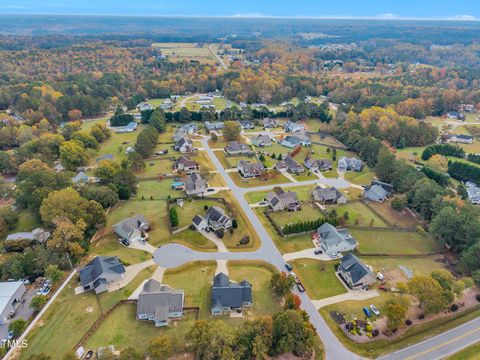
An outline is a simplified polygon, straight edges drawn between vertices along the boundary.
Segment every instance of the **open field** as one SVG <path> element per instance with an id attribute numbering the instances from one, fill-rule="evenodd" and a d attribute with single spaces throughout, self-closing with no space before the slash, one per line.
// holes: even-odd
<path id="1" fill-rule="evenodd" d="M 445 266 L 438 260 L 443 257 L 440 255 L 436 255 L 417 257 L 409 257 L 365 256 L 360 256 L 361 260 L 366 264 L 372 266 L 375 273 L 380 272 L 384 274 L 393 271 L 399 271 L 404 277 L 403 281 L 408 280 L 403 274 L 399 267 L 401 265 L 411 270 L 414 275 L 428 275 L 434 270 L 441 269 L 445 269 Z"/>
<path id="2" fill-rule="evenodd" d="M 398 212 L 392 208 L 391 204 L 391 200 L 388 200 L 383 203 L 369 202 L 368 206 L 378 213 L 380 213 L 385 220 L 393 227 L 406 228 L 415 228 L 418 224 L 417 219 L 413 216 L 412 212 L 406 209 Z"/>
<path id="3" fill-rule="evenodd" d="M 355 172 L 349 171 L 345 172 L 345 176 L 344 174 L 345 179 L 355 184 L 362 185 L 370 185 L 375 176 L 372 170 L 371 171 L 368 167 L 364 166 L 361 172 Z"/>
<path id="4" fill-rule="evenodd" d="M 197 61 L 203 64 L 214 64 L 218 61 L 210 50 L 207 44 L 187 43 L 153 43 L 152 46 L 154 48 L 161 51 L 162 55 L 166 56 L 169 60 L 174 62 L 185 61 Z"/>
<path id="5" fill-rule="evenodd" d="M 476 343 L 476 344 L 470 346 L 458 352 L 453 355 L 445 359 L 447 360 L 478 360 L 478 359 L 480 352 L 480 343 Z"/>
<path id="6" fill-rule="evenodd" d="M 291 212 L 287 211 L 271 212 L 270 216 L 274 221 L 277 224 L 282 227 L 288 224 L 306 221 L 313 221 L 323 217 L 322 212 L 312 203 L 302 203 L 302 209 L 299 211 Z"/>
<path id="7" fill-rule="evenodd" d="M 427 236 L 422 235 L 414 231 L 407 231 L 373 230 L 355 229 L 353 228 L 349 230 L 353 237 L 359 242 L 359 253 L 372 254 L 410 255 L 430 254 L 441 249 L 434 240 Z"/>
<path id="8" fill-rule="evenodd" d="M 229 173 L 229 177 L 230 176 L 237 186 L 244 187 L 253 187 L 274 184 L 287 184 L 292 182 L 283 175 L 275 170 L 268 170 L 267 176 L 266 178 L 262 177 L 252 178 L 242 178 L 238 172 Z"/>
<path id="9" fill-rule="evenodd" d="M 297 196 L 300 201 L 307 201 L 311 199 L 311 191 L 317 186 L 313 185 L 308 186 L 294 187 L 282 186 L 282 189 L 286 191 L 292 190 L 296 192 Z M 266 196 L 270 191 L 255 191 L 249 192 L 245 195 L 246 200 L 251 204 L 257 203 L 258 202 L 264 200 Z"/>
<path id="10" fill-rule="evenodd" d="M 50 356 L 55 360 L 61 360 L 69 353 L 84 334 L 100 315 L 102 311 L 106 311 L 117 302 L 121 299 L 126 299 L 140 284 L 144 280 L 150 277 L 155 269 L 149 267 L 141 272 L 137 276 L 130 284 L 121 290 L 115 292 L 102 294 L 98 298 L 93 292 L 88 292 L 75 296 L 74 289 L 77 285 L 77 279 L 75 276 L 47 311 L 37 326 L 27 337 L 29 344 L 27 348 L 23 349 L 20 355 L 20 359 L 25 359 L 34 354 L 44 353 Z"/>
<path id="11" fill-rule="evenodd" d="M 139 200 L 143 198 L 148 200 L 152 198 L 156 200 L 161 199 L 165 199 L 169 196 L 173 197 L 177 197 L 184 196 L 184 192 L 179 190 L 174 190 L 170 187 L 173 182 L 173 179 L 165 179 L 163 180 L 145 180 L 139 181 L 138 187 L 134 199 Z"/>
<path id="12" fill-rule="evenodd" d="M 357 226 L 364 227 L 370 226 L 377 227 L 387 227 L 386 223 L 365 205 L 359 201 L 354 202 L 338 205 L 333 205 L 327 206 L 327 211 L 329 212 L 333 209 L 335 209 L 339 217 L 344 217 L 345 212 L 348 212 L 348 219 L 344 221 L 346 226 L 351 227 Z"/>
<path id="13" fill-rule="evenodd" d="M 308 295 L 314 300 L 318 300 L 341 294 L 347 292 L 345 287 L 335 275 L 334 262 L 329 262 L 327 263 L 312 259 L 299 259 L 290 262 L 296 275 L 298 276 L 305 287 Z"/>

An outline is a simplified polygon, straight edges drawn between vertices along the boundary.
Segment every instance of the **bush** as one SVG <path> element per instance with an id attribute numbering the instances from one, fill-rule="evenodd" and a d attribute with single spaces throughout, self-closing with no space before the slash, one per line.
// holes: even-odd
<path id="1" fill-rule="evenodd" d="M 232 222 L 232 227 L 233 229 L 237 229 L 238 227 L 238 223 L 236 219 L 233 219 Z"/>
<path id="2" fill-rule="evenodd" d="M 421 314 L 417 316 L 417 319 L 422 320 L 426 317 L 425 316 L 424 314 Z"/>
<path id="3" fill-rule="evenodd" d="M 169 212 L 170 222 L 172 227 L 174 227 L 178 226 L 179 223 L 178 218 L 178 214 L 175 208 L 170 208 Z"/>
<path id="4" fill-rule="evenodd" d="M 216 236 L 221 239 L 224 237 L 224 230 L 222 229 L 218 229 L 220 230 L 215 231 Z"/>
<path id="5" fill-rule="evenodd" d="M 375 337 L 379 335 L 379 330 L 378 329 L 374 329 L 372 332 L 372 336 Z"/>
<path id="6" fill-rule="evenodd" d="M 242 245 L 245 245 L 249 243 L 250 242 L 250 238 L 249 235 L 247 235 L 243 237 L 240 241 L 241 246 Z"/>
<path id="7" fill-rule="evenodd" d="M 207 211 L 209 207 L 207 206 L 209 205 L 204 205 L 204 210 Z"/>
<path id="8" fill-rule="evenodd" d="M 450 310 L 453 312 L 457 311 L 459 307 L 457 304 L 453 304 L 450 306 Z"/>
<path id="9" fill-rule="evenodd" d="M 405 323 L 407 326 L 411 326 L 412 325 L 412 321 L 409 319 L 408 318 L 405 322 Z"/>
<path id="10" fill-rule="evenodd" d="M 476 299 L 479 303 L 480 301 L 480 294 L 477 294 L 476 297 Z"/>

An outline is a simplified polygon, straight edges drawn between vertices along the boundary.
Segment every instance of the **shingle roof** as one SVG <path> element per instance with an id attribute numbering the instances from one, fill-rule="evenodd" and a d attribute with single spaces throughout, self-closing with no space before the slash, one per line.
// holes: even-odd
<path id="1" fill-rule="evenodd" d="M 161 285 L 158 281 L 151 279 L 145 283 L 143 288 L 138 297 L 137 310 L 137 315 L 144 314 L 154 315 L 155 320 L 164 321 L 168 320 L 168 316 L 169 312 L 179 312 L 183 311 L 184 291 L 170 288 L 169 286 Z"/>
<path id="2" fill-rule="evenodd" d="M 120 262 L 119 258 L 115 256 L 108 257 L 104 256 L 98 256 L 94 259 L 86 266 L 79 271 L 79 274 L 82 285 L 87 285 L 93 281 L 97 281 L 103 275 L 107 273 L 121 274 L 125 273 L 125 269 L 124 265 Z"/>
<path id="3" fill-rule="evenodd" d="M 356 244 L 355 239 L 350 235 L 346 229 L 338 230 L 332 225 L 328 223 L 324 223 L 324 224 L 320 226 L 317 230 L 318 234 L 327 247 L 333 247 L 345 241 L 351 244 Z"/>
<path id="4" fill-rule="evenodd" d="M 317 187 L 312 191 L 314 198 L 318 201 L 324 201 L 326 202 L 331 201 L 335 201 L 342 197 L 343 195 L 339 190 L 334 187 L 329 188 L 325 188 Z"/>
<path id="5" fill-rule="evenodd" d="M 212 301 L 212 307 L 222 307 L 241 308 L 244 302 L 252 302 L 253 300 L 251 284 L 245 280 L 238 284 L 230 281 L 228 276 L 222 272 L 215 276 L 213 283 L 211 299 Z"/>
<path id="6" fill-rule="evenodd" d="M 340 262 L 340 271 L 349 273 L 351 277 L 353 283 L 357 283 L 359 281 L 367 275 L 371 273 L 371 270 L 365 265 L 352 253 L 348 253 L 347 255 L 343 256 Z"/>

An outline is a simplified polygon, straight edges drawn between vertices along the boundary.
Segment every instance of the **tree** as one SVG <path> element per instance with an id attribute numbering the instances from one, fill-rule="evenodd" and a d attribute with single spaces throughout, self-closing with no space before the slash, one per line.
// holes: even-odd
<path id="1" fill-rule="evenodd" d="M 419 307 L 424 309 L 422 310 L 427 314 L 436 313 L 444 309 L 448 304 L 444 296 L 444 292 L 438 281 L 437 281 L 431 277 L 420 275 L 416 275 L 409 281 L 408 285 L 410 294 L 417 298 L 419 302 Z"/>
<path id="2" fill-rule="evenodd" d="M 23 319 L 16 319 L 12 321 L 9 326 L 9 331 L 12 331 L 14 337 L 17 338 L 22 334 L 27 324 L 27 322 Z"/>
<path id="3" fill-rule="evenodd" d="M 130 162 L 130 168 L 134 171 L 136 172 L 144 170 L 146 166 L 145 162 L 141 155 L 136 152 L 137 151 L 133 151 L 129 153 L 127 157 L 129 162 Z"/>
<path id="4" fill-rule="evenodd" d="M 271 286 L 273 291 L 276 296 L 281 297 L 285 296 L 290 292 L 293 287 L 295 283 L 295 279 L 292 275 L 281 272 L 279 273 L 277 272 L 272 275 L 271 282 Z"/>
<path id="5" fill-rule="evenodd" d="M 144 360 L 144 356 L 140 353 L 133 347 L 132 348 L 131 346 L 126 348 L 121 351 L 121 359 L 124 360 Z M 152 354 L 152 359 L 154 359 L 153 355 Z M 151 343 L 153 341 L 152 339 Z"/>
<path id="6" fill-rule="evenodd" d="M 47 302 L 47 298 L 46 297 L 41 295 L 36 295 L 38 296 L 33 297 L 31 301 L 30 306 L 35 312 L 39 312 Z"/>
<path id="7" fill-rule="evenodd" d="M 391 203 L 391 207 L 396 211 L 402 211 L 407 205 L 407 196 L 405 195 L 399 195 L 394 197 Z"/>
<path id="8" fill-rule="evenodd" d="M 78 131 L 74 133 L 73 133 L 71 137 L 72 140 L 76 140 L 82 143 L 85 148 L 97 149 L 99 148 L 99 144 L 94 136 L 84 131 Z"/>
<path id="9" fill-rule="evenodd" d="M 153 360 L 164 360 L 168 358 L 172 350 L 172 345 L 169 337 L 164 335 L 158 336 L 153 338 L 150 342 L 147 349 L 147 353 L 149 357 Z M 123 358 L 123 352 L 122 354 L 122 360 Z"/>
<path id="10" fill-rule="evenodd" d="M 164 111 L 160 109 L 156 109 L 151 115 L 150 117 L 149 124 L 156 128 L 159 133 L 164 133 L 166 129 L 166 121 Z"/>
<path id="11" fill-rule="evenodd" d="M 267 359 L 269 350 L 270 350 L 272 342 L 272 329 L 273 323 L 272 319 L 269 315 L 268 317 L 261 317 L 251 321 L 245 321 L 239 329 L 238 329 L 235 341 L 235 354 L 240 360 L 261 359 Z"/>
<path id="12" fill-rule="evenodd" d="M 60 147 L 60 157 L 61 161 L 65 168 L 72 171 L 76 169 L 77 167 L 87 165 L 88 161 L 88 154 L 85 148 L 81 142 L 77 140 L 71 140 L 63 143 Z"/>
<path id="13" fill-rule="evenodd" d="M 97 202 L 105 209 L 109 207 L 115 206 L 119 201 L 118 195 L 116 191 L 110 187 L 104 186 L 98 186 L 88 185 L 84 186 L 80 189 L 82 197 L 88 200 L 93 200 Z"/>
<path id="14" fill-rule="evenodd" d="M 231 326 L 226 325 L 223 321 L 196 321 L 190 330 L 186 335 L 187 350 L 193 353 L 196 359 L 203 360 L 218 359 L 233 360 L 234 357 L 232 348 L 235 338 Z"/>
<path id="15" fill-rule="evenodd" d="M 435 154 L 427 160 L 427 165 L 435 170 L 442 172 L 446 172 L 448 168 L 448 161 L 446 157 L 442 155 L 438 154 Z"/>
<path id="16" fill-rule="evenodd" d="M 62 278 L 63 277 L 63 273 L 58 267 L 58 265 L 51 264 L 46 268 L 45 273 L 46 278 L 50 279 L 54 284 L 58 283 Z"/>
<path id="17" fill-rule="evenodd" d="M 94 172 L 96 178 L 97 177 L 100 181 L 100 183 L 105 184 L 109 184 L 113 182 L 115 176 L 120 169 L 120 168 L 119 164 L 113 161 L 107 160 L 103 160 L 98 163 L 98 164 Z"/>
<path id="18" fill-rule="evenodd" d="M 4 236 L 9 230 L 13 230 L 18 222 L 19 216 L 17 212 L 10 206 L 4 206 L 0 208 L 0 236 Z"/>
<path id="19" fill-rule="evenodd" d="M 51 237 L 47 242 L 47 247 L 49 250 L 58 254 L 63 254 L 67 253 L 77 259 L 84 252 L 81 245 L 84 239 L 84 234 L 86 226 L 84 221 L 80 218 L 75 224 L 69 219 L 65 217 L 56 217 L 53 221 L 55 228 Z"/>
<path id="20" fill-rule="evenodd" d="M 409 303 L 407 298 L 403 296 L 398 297 L 394 298 L 388 300 L 385 305 L 384 308 L 385 315 L 387 316 L 387 327 L 391 330 L 396 329 L 401 326 L 404 322 L 406 315 L 408 311 Z"/>
<path id="21" fill-rule="evenodd" d="M 176 208 L 170 208 L 169 213 L 170 222 L 172 227 L 174 227 L 178 226 L 179 221 L 178 218 L 178 214 L 176 210 Z"/>
<path id="22" fill-rule="evenodd" d="M 301 301 L 300 297 L 298 295 L 291 293 L 290 293 L 286 295 L 284 301 L 284 310 L 298 310 L 300 309 Z"/>
<path id="23" fill-rule="evenodd" d="M 287 310 L 286 312 L 275 314 L 273 321 L 272 352 L 275 355 L 291 352 L 297 356 L 304 356 L 311 353 L 313 349 L 314 338 L 315 334 L 310 324 L 298 311 L 292 310 Z"/>
<path id="24" fill-rule="evenodd" d="M 236 121 L 225 121 L 224 124 L 223 130 L 222 130 L 224 138 L 228 141 L 236 141 L 240 139 L 241 128 L 240 124 Z"/>
<path id="25" fill-rule="evenodd" d="M 215 142 L 219 141 L 218 140 L 218 137 L 216 133 L 214 132 L 212 132 L 210 136 L 212 141 Z"/>
<path id="26" fill-rule="evenodd" d="M 68 111 L 68 116 L 69 120 L 73 121 L 77 121 L 81 119 L 82 117 L 82 112 L 80 110 L 76 109 L 71 109 L 73 110 Z"/>

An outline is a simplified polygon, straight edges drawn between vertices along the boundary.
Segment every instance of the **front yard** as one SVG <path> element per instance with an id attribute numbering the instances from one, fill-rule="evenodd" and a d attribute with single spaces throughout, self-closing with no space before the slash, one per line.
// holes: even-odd
<path id="1" fill-rule="evenodd" d="M 269 185 L 274 184 L 285 184 L 292 183 L 286 177 L 279 173 L 275 170 L 268 170 L 266 177 L 247 178 L 249 179 L 242 178 L 238 172 L 229 173 L 229 177 L 230 176 L 237 186 L 244 187 L 252 187 Z"/>
<path id="2" fill-rule="evenodd" d="M 371 171 L 368 167 L 364 166 L 361 172 L 347 171 L 344 175 L 345 180 L 346 180 L 358 185 L 370 185 L 375 176 L 375 175 L 372 170 Z"/>
<path id="3" fill-rule="evenodd" d="M 275 223 L 281 227 L 285 226 L 285 225 L 299 222 L 310 221 L 314 221 L 324 216 L 314 203 L 301 203 L 302 209 L 299 211 L 292 212 L 286 211 L 273 212 L 268 213 Z"/>

